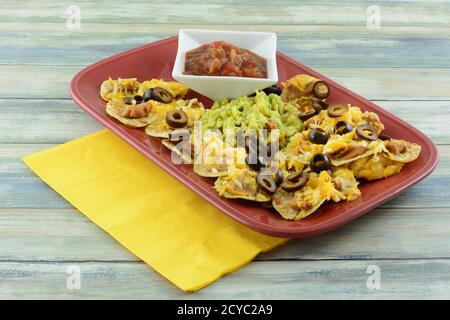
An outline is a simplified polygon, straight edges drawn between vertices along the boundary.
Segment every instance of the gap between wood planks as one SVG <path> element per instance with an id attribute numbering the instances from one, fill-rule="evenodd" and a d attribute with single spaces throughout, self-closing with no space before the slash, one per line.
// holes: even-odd
<path id="1" fill-rule="evenodd" d="M 375 261 L 429 261 L 438 260 L 450 261 L 450 257 L 438 257 L 416 258 L 358 258 L 354 257 L 344 258 L 326 258 L 322 259 L 318 258 L 315 259 L 311 258 L 280 258 L 260 259 L 260 254 L 251 261 L 254 262 L 264 263 L 271 262 L 330 262 L 337 261 L 335 262 L 344 261 L 368 261 L 366 262 Z M 0 263 L 19 263 L 24 264 L 28 263 L 33 264 L 56 264 L 75 263 L 79 264 L 88 263 L 129 264 L 141 264 L 146 265 L 148 264 L 138 258 L 136 258 L 138 260 L 72 260 L 32 260 L 28 259 L 24 260 L 13 259 L 9 260 L 5 259 L 0 260 Z M 291 239 L 294 241 L 301 241 L 301 239 Z"/>

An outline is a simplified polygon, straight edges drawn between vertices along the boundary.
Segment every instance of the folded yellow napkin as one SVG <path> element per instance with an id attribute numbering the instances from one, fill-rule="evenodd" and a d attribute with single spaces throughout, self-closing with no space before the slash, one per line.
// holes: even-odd
<path id="1" fill-rule="evenodd" d="M 288 240 L 264 235 L 251 230 L 229 218 L 180 183 L 152 162 L 108 130 L 103 130 L 98 132 L 23 158 L 26 164 L 44 181 L 91 220 L 107 232 L 129 250 L 184 291 L 195 291 L 209 284 L 222 276 L 239 268 L 252 260 L 258 253 L 267 251 L 283 243 Z"/>

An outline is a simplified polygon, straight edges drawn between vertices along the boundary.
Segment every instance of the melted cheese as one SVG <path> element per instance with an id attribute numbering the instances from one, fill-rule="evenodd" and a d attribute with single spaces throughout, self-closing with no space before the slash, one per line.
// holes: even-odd
<path id="1" fill-rule="evenodd" d="M 178 82 L 171 82 L 165 81 L 161 79 L 151 79 L 153 80 L 143 82 L 139 89 L 139 95 L 143 95 L 145 91 L 152 88 L 159 87 L 164 89 L 170 92 L 174 98 L 175 97 L 184 98 L 188 92 L 189 88 L 183 84 Z"/>

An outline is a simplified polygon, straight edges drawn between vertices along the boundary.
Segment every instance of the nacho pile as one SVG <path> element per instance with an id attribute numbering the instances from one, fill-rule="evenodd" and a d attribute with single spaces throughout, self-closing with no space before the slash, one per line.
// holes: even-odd
<path id="1" fill-rule="evenodd" d="M 361 180 L 369 181 L 388 177 L 399 172 L 406 163 L 413 161 L 419 156 L 421 149 L 420 145 L 400 139 L 392 138 L 384 134 L 385 127 L 376 113 L 364 111 L 358 106 L 343 102 L 329 102 L 330 89 L 325 81 L 302 73 L 282 83 L 282 88 L 273 87 L 233 100 L 215 101 L 211 108 L 207 109 L 196 99 L 186 99 L 189 88 L 179 83 L 153 79 L 140 83 L 136 78 L 104 80 L 100 88 L 100 96 L 107 102 L 105 112 L 125 125 L 144 129 L 148 136 L 163 138 L 162 144 L 181 157 L 184 162 L 192 164 L 194 172 L 201 176 L 215 179 L 214 187 L 220 196 L 232 199 L 242 199 L 273 207 L 285 220 L 298 220 L 307 217 L 327 202 L 352 201 L 362 196 L 358 186 Z"/>

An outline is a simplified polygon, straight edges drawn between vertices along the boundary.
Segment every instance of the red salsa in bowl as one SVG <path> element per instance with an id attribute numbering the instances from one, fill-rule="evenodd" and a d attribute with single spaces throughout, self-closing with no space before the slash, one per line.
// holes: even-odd
<path id="1" fill-rule="evenodd" d="M 183 74 L 187 75 L 208 76 L 229 76 L 238 77 L 261 78 L 267 78 L 267 63 L 266 59 L 249 50 L 238 47 L 223 41 L 215 41 L 209 44 L 204 44 L 199 47 L 186 52 L 185 57 L 185 66 Z"/>

